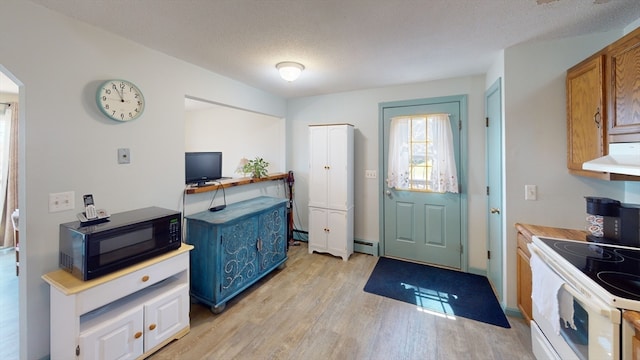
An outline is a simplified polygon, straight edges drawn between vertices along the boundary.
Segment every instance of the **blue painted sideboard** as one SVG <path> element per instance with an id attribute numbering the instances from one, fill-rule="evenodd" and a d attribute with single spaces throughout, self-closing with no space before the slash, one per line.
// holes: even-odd
<path id="1" fill-rule="evenodd" d="M 263 196 L 228 205 L 225 209 L 217 212 L 206 211 L 186 216 L 186 242 L 194 246 L 190 254 L 191 297 L 210 306 L 213 313 L 223 312 L 227 301 L 275 269 L 283 266 L 287 259 L 287 235 L 286 199 Z"/>

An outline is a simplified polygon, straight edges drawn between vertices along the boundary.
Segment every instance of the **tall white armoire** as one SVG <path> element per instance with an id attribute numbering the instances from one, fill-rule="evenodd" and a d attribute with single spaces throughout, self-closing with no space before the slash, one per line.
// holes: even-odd
<path id="1" fill-rule="evenodd" d="M 345 262 L 353 252 L 354 204 L 354 127 L 350 124 L 333 124 L 329 125 L 309 125 L 310 153 L 309 184 L 309 237 L 308 248 L 310 254 L 314 251 L 326 253 L 342 257 Z"/>

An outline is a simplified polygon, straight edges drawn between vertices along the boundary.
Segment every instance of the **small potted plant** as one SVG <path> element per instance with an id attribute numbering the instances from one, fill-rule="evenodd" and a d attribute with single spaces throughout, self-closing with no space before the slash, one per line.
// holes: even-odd
<path id="1" fill-rule="evenodd" d="M 253 178 L 259 178 L 266 177 L 268 173 L 267 174 L 267 169 L 270 164 L 259 157 L 252 160 L 248 160 L 246 164 L 242 168 L 243 173 L 248 173 Z"/>

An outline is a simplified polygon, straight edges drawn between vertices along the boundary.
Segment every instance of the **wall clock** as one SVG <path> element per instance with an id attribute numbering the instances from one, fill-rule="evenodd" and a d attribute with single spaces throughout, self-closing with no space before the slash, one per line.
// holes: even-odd
<path id="1" fill-rule="evenodd" d="M 118 121 L 130 121 L 139 117 L 144 112 L 145 103 L 143 95 L 139 88 L 134 84 L 125 80 L 114 79 L 103 82 L 99 87 L 96 94 L 96 99 L 97 105 L 101 112 L 109 118 Z"/>

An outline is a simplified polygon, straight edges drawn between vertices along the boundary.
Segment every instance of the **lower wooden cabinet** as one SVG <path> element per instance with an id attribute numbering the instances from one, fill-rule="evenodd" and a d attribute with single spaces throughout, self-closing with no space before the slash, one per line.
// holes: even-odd
<path id="1" fill-rule="evenodd" d="M 517 299 L 518 307 L 528 324 L 532 319 L 532 301 L 531 297 L 532 285 L 532 273 L 530 267 L 530 255 L 527 248 L 521 248 L 521 242 L 524 246 L 527 243 L 524 236 L 520 233 L 518 233 L 517 264 Z"/>
<path id="2" fill-rule="evenodd" d="M 287 242 L 286 199 L 264 196 L 228 205 L 224 210 L 216 212 L 206 211 L 186 216 L 187 226 L 186 242 L 195 246 L 191 256 L 191 295 L 194 299 L 210 306 L 213 313 L 223 312 L 226 302 L 273 270 L 281 266 L 286 262 Z"/>
<path id="3" fill-rule="evenodd" d="M 622 359 L 627 359 L 640 360 L 640 312 L 626 310 L 623 313 L 622 340 Z"/>
<path id="4" fill-rule="evenodd" d="M 168 343 L 187 334 L 190 328 L 189 317 L 189 251 L 194 247 L 184 244 L 179 249 L 105 276 L 88 281 L 81 281 L 62 269 L 44 275 L 43 279 L 50 284 L 51 304 L 51 359 L 99 359 L 103 360 L 116 359 L 134 359 L 146 357 Z"/>
<path id="5" fill-rule="evenodd" d="M 346 211 L 323 208 L 309 207 L 309 236 L 308 253 L 318 252 L 329 253 L 335 256 L 340 256 L 345 262 L 353 253 L 353 207 Z"/>

